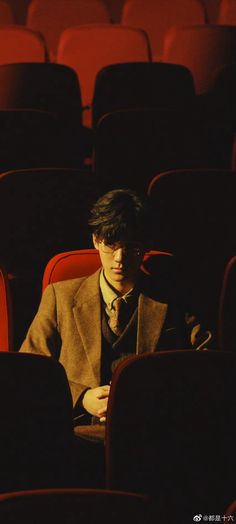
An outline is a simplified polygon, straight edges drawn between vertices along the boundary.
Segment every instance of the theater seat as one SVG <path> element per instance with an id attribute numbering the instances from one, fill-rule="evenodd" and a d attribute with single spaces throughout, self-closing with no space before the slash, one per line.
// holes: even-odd
<path id="1" fill-rule="evenodd" d="M 12 309 L 10 288 L 8 276 L 3 266 L 1 264 L 0 269 L 0 351 L 11 351 L 13 348 L 13 328 Z"/>
<path id="2" fill-rule="evenodd" d="M 72 401 L 69 386 L 64 368 L 59 362 L 44 356 L 14 352 L 1 352 L 0 357 L 0 411 L 1 421 L 0 444 L 0 491 L 11 491 L 16 490 L 67 486 L 73 470 L 73 461 L 75 457 L 73 450 Z"/>
<path id="3" fill-rule="evenodd" d="M 70 251 L 57 254 L 49 261 L 45 268 L 43 277 L 42 290 L 44 290 L 46 286 L 52 283 L 63 280 L 87 276 L 96 271 L 101 265 L 99 253 L 96 249 Z M 161 266 L 166 260 L 169 262 L 170 253 L 155 251 L 150 251 L 145 254 L 143 263 L 141 267 L 142 270 L 147 273 L 155 271 L 155 262 Z"/>
<path id="4" fill-rule="evenodd" d="M 73 70 L 68 67 L 47 62 L 32 62 L 23 62 L 0 65 L 0 109 L 31 109 L 47 111 L 63 119 L 63 125 L 67 125 L 69 131 L 69 122 L 74 129 L 76 124 L 79 129 L 81 125 L 81 116 L 82 110 L 81 101 L 80 88 L 77 76 Z"/>
<path id="5" fill-rule="evenodd" d="M 174 26 L 167 31 L 164 38 L 162 60 L 166 62 L 184 65 L 191 71 L 194 79 L 196 93 L 200 95 L 206 92 L 211 88 L 215 78 L 215 74 L 218 69 L 223 66 L 236 61 L 236 27 L 224 25 L 185 25 L 181 26 Z"/>
<path id="6" fill-rule="evenodd" d="M 57 63 L 67 65 L 76 71 L 80 82 L 83 106 L 88 112 L 86 121 L 86 113 L 84 113 L 84 124 L 91 126 L 91 116 L 89 112 L 92 102 L 95 79 L 98 72 L 101 68 L 114 63 L 141 61 L 150 61 L 150 52 L 148 39 L 145 33 L 141 30 L 116 24 L 92 24 L 88 25 L 71 27 L 63 31 L 59 40 L 57 54 Z"/>
<path id="7" fill-rule="evenodd" d="M 197 169 L 193 170 L 174 170 L 155 176 L 148 189 L 148 200 L 151 210 L 153 229 L 153 245 L 161 249 L 175 253 L 182 269 L 184 279 L 188 284 L 193 309 L 199 317 L 203 319 L 210 330 L 216 335 L 218 322 L 218 307 L 223 275 L 227 261 L 236 253 L 236 239 L 235 235 L 236 221 L 235 195 L 236 189 L 236 173 L 229 170 Z M 217 347 L 219 341 L 215 341 L 212 347 Z"/>
<path id="8" fill-rule="evenodd" d="M 0 24 L 8 25 L 13 24 L 14 24 L 14 19 L 12 11 L 10 6 L 6 1 L 2 0 L 0 2 Z"/>
<path id="9" fill-rule="evenodd" d="M 236 8 L 235 1 L 233 0 L 221 0 L 219 6 L 219 10 L 218 14 L 217 21 L 218 24 L 227 25 L 236 25 Z"/>
<path id="10" fill-rule="evenodd" d="M 190 71 L 185 67 L 172 64 L 166 64 L 162 62 L 133 62 L 108 65 L 101 69 L 96 76 L 93 98 L 92 109 L 92 114 L 93 128 L 95 128 L 100 118 L 106 114 L 118 110 L 140 108 L 156 108 L 179 107 L 185 105 L 193 104 L 195 100 L 195 95 L 192 75 Z"/>
<path id="11" fill-rule="evenodd" d="M 94 524 L 94 522 L 102 522 L 108 524 L 112 521 L 115 524 L 119 524 L 124 517 L 129 522 L 141 524 L 145 521 L 147 524 L 151 524 L 151 519 L 149 522 L 149 509 L 148 498 L 142 495 L 122 492 L 97 489 L 67 488 L 68 489 L 54 489 L 29 491 L 0 494 L 0 520 L 6 524 L 13 524 L 17 515 L 18 522 L 26 524 L 51 524 L 56 521 L 57 524 L 78 523 L 85 520 L 89 524 Z"/>
<path id="12" fill-rule="evenodd" d="M 114 373 L 109 397 L 105 438 L 106 445 L 107 487 L 111 489 L 119 489 L 151 495 L 155 498 L 159 511 L 168 515 L 167 522 L 180 524 L 190 522 L 199 510 L 204 514 L 223 514 L 226 506 L 232 501 L 235 494 L 235 469 L 236 465 L 234 416 L 236 404 L 235 384 L 236 374 L 236 355 L 229 352 L 211 351 L 177 351 L 173 350 L 129 357 L 119 364 Z"/>
<path id="13" fill-rule="evenodd" d="M 50 0 L 49 2 L 45 2 L 45 0 L 32 0 L 28 6 L 27 15 L 26 26 L 35 31 L 39 31 L 45 38 L 51 61 L 55 61 L 58 43 L 62 31 L 67 28 L 74 25 L 79 25 L 99 23 L 109 23 L 109 14 L 103 1 L 99 0 Z"/>
<path id="14" fill-rule="evenodd" d="M 203 7 L 199 1 L 195 0 L 176 0 L 172 1 L 162 0 L 126 0 L 122 10 L 121 24 L 140 28 L 146 31 L 150 40 L 152 52 L 152 56 L 157 60 L 161 59 L 162 55 L 164 35 L 170 27 L 174 26 L 196 24 L 205 24 L 205 15 Z"/>
<path id="15" fill-rule="evenodd" d="M 11 25 L 7 26 L 0 26 L 0 64 L 23 62 L 44 62 L 46 59 L 46 52 L 47 54 L 45 43 L 42 36 L 38 33 L 31 30 L 25 27 L 16 25 Z"/>

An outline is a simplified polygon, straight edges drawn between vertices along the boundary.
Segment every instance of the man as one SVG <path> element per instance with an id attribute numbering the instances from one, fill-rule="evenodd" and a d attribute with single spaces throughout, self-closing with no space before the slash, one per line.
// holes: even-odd
<path id="1" fill-rule="evenodd" d="M 170 349 L 203 349 L 211 337 L 210 332 L 202 330 L 195 317 L 187 313 L 176 297 L 168 298 L 163 292 L 166 282 L 160 282 L 157 274 L 155 280 L 143 272 L 140 268 L 147 245 L 148 232 L 145 208 L 133 190 L 112 190 L 98 200 L 91 211 L 89 223 L 92 228 L 93 243 L 100 255 L 102 267 L 91 276 L 56 283 L 46 288 L 37 314 L 19 351 L 39 353 L 57 358 L 65 366 L 73 398 L 76 423 L 82 422 L 84 414 L 89 415 L 90 420 L 97 416 L 101 422 L 105 421 L 112 374 L 119 361 L 131 354 Z"/>

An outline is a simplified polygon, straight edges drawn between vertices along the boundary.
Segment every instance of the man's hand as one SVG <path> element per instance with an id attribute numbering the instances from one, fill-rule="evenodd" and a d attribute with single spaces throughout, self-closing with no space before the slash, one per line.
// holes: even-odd
<path id="1" fill-rule="evenodd" d="M 85 393 L 83 397 L 82 404 L 86 411 L 100 419 L 100 422 L 105 422 L 106 418 L 107 405 L 110 389 L 110 385 L 101 386 L 94 388 L 88 389 Z"/>

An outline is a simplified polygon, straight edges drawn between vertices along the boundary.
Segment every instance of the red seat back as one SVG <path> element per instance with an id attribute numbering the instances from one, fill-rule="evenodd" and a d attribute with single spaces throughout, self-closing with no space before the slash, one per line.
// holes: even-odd
<path id="1" fill-rule="evenodd" d="M 85 276 L 89 275 L 98 269 L 101 265 L 98 249 L 93 249 L 70 251 L 58 254 L 51 258 L 44 271 L 42 289 L 44 290 L 48 284 L 63 280 Z M 170 254 L 158 251 L 151 251 L 146 253 L 144 259 L 144 263 L 142 266 L 142 270 L 147 273 L 153 272 L 155 265 L 155 261 L 156 257 L 160 258 L 160 256 L 170 256 Z"/>
<path id="2" fill-rule="evenodd" d="M 12 312 L 11 305 L 11 300 L 9 284 L 7 274 L 3 267 L 0 267 L 0 351 L 8 351 L 12 350 L 13 340 Z"/>

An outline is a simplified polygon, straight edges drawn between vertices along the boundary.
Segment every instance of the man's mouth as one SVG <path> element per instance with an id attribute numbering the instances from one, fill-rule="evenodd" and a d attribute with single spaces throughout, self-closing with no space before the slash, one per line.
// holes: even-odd
<path id="1" fill-rule="evenodd" d="M 113 271 L 116 273 L 120 273 L 119 274 L 124 272 L 124 269 L 120 267 L 121 268 L 117 267 L 113 267 L 112 270 Z"/>

